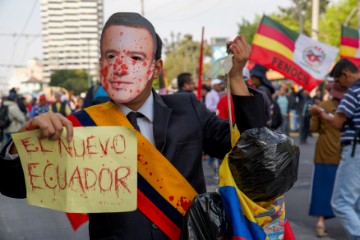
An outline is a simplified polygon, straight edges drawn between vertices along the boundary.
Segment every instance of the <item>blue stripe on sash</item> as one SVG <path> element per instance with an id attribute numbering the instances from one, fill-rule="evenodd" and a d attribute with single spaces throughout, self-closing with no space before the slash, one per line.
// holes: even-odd
<path id="1" fill-rule="evenodd" d="M 78 119 L 78 120 L 82 125 L 83 126 L 96 126 L 95 122 L 92 119 L 89 115 L 85 110 L 81 110 L 81 111 L 75 113 L 72 115 Z"/>
<path id="2" fill-rule="evenodd" d="M 153 203 L 170 219 L 180 228 L 182 227 L 182 222 L 183 216 L 168 202 L 141 176 L 138 172 L 138 189 Z"/>

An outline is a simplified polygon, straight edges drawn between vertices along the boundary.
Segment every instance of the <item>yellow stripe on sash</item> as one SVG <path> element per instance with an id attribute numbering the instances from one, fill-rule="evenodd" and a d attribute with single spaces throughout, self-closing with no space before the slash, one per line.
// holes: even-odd
<path id="1" fill-rule="evenodd" d="M 140 132 L 136 131 L 138 152 L 138 171 L 141 175 L 160 195 L 183 215 L 184 215 L 197 193 L 194 189 L 176 168 L 143 136 Z M 99 126 L 125 126 L 133 128 L 129 121 L 117 106 L 113 102 L 109 102 L 102 104 L 93 106 L 85 110 L 96 124 Z"/>

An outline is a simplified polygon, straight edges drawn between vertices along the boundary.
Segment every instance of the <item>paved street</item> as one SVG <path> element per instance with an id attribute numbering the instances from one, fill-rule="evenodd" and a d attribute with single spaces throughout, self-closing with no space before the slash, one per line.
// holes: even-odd
<path id="1" fill-rule="evenodd" d="M 88 239 L 87 224 L 84 224 L 78 231 L 73 232 L 64 213 L 26 205 L 26 200 L 22 200 L 10 199 L 0 195 L 0 240 L 62 240 L 66 239 L 73 240 Z M 301 155 L 298 180 L 294 187 L 286 194 L 287 211 L 287 215 L 291 223 L 291 225 L 298 240 L 310 240 L 317 239 L 314 232 L 315 218 L 308 217 L 309 193 L 313 163 L 313 149 L 316 138 L 309 138 L 307 145 L 301 145 Z M 340 225 L 336 219 L 332 219 L 327 221 L 329 237 L 321 239 L 326 240 L 342 240 L 346 239 L 345 234 Z M 213 190 L 218 181 L 214 179 L 212 169 L 204 162 L 204 168 L 209 191 Z M 297 141 L 297 137 L 293 137 Z"/>

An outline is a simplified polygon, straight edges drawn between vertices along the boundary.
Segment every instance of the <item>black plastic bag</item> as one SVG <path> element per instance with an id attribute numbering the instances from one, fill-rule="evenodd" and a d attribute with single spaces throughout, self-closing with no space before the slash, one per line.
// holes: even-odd
<path id="1" fill-rule="evenodd" d="M 229 222 L 226 218 L 225 211 L 220 194 L 216 192 L 211 192 L 213 193 L 208 193 L 197 195 L 194 199 L 191 206 L 186 213 L 183 223 L 180 239 L 183 240 L 212 240 L 231 239 L 231 227 Z"/>
<path id="2" fill-rule="evenodd" d="M 293 140 L 284 134 L 270 130 L 266 128 L 255 128 L 244 131 L 237 143 L 232 150 L 228 157 L 229 161 L 229 166 L 238 188 L 251 199 L 254 201 L 269 201 L 283 194 L 291 188 L 297 179 L 299 156 L 300 152 L 299 147 L 295 145 Z"/>

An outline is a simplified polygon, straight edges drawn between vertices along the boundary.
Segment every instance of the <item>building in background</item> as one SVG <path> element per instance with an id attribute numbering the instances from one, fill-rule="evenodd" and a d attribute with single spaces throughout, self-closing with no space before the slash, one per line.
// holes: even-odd
<path id="1" fill-rule="evenodd" d="M 35 93 L 43 90 L 43 85 L 46 84 L 43 77 L 43 69 L 42 62 L 37 59 L 30 59 L 25 66 L 13 66 L 11 77 L 5 86 L 2 90 L 1 95 L 7 95 L 8 93 L 7 89 L 15 88 L 18 92 L 22 94 L 26 94 Z"/>
<path id="2" fill-rule="evenodd" d="M 63 69 L 80 69 L 88 71 L 90 75 L 89 84 L 98 77 L 99 42 L 102 26 L 103 28 L 103 0 L 41 0 L 41 7 L 42 36 L 43 48 L 43 54 L 44 80 L 48 82 L 53 71 Z"/>
<path id="3" fill-rule="evenodd" d="M 215 37 L 211 38 L 212 58 L 213 62 L 214 62 L 220 58 L 227 56 L 226 48 L 226 44 L 229 40 L 229 38 L 225 37 Z"/>

